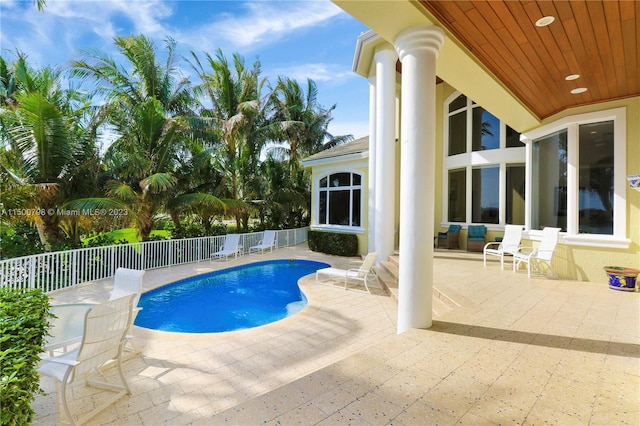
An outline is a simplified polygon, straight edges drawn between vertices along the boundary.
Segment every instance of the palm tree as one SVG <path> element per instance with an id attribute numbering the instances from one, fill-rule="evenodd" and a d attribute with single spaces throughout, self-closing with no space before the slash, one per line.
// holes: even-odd
<path id="1" fill-rule="evenodd" d="M 3 158 L 1 169 L 6 183 L 13 189 L 8 195 L 14 197 L 13 202 L 20 199 L 23 207 L 39 212 L 34 218 L 44 244 L 59 242 L 63 237 L 59 226 L 63 217 L 56 213 L 61 205 L 83 193 L 91 190 L 92 168 L 97 165 L 96 132 L 97 123 L 94 119 L 86 96 L 80 91 L 73 88 L 62 89 L 61 71 L 48 68 L 33 71 L 27 64 L 25 54 L 19 53 L 10 71 L 4 60 L 0 61 L 0 71 L 2 75 L 2 111 L 0 122 L 2 128 Z M 67 222 L 74 220 L 67 218 Z"/>
<path id="2" fill-rule="evenodd" d="M 311 79 L 307 79 L 306 90 L 295 80 L 280 76 L 272 97 L 274 112 L 272 125 L 273 139 L 281 143 L 269 150 L 273 158 L 288 162 L 289 183 L 287 188 L 276 189 L 271 196 L 283 202 L 279 203 L 286 208 L 285 221 L 293 226 L 304 225 L 310 209 L 310 188 L 309 177 L 300 164 L 301 159 L 315 153 L 338 145 L 354 138 L 350 135 L 340 136 L 333 136 L 328 131 L 328 127 L 332 119 L 330 114 L 335 108 L 335 104 L 327 110 L 320 106 L 317 100 L 317 86 Z M 300 200 L 305 200 L 303 205 Z"/>
<path id="3" fill-rule="evenodd" d="M 174 194 L 170 191 L 179 183 L 174 175 L 180 157 L 189 150 L 185 149 L 191 135 L 192 99 L 188 78 L 179 78 L 175 40 L 168 38 L 164 44 L 165 62 L 161 64 L 154 43 L 143 35 L 138 36 L 116 37 L 114 41 L 117 49 L 124 58 L 131 71 L 127 71 L 112 58 L 95 52 L 85 52 L 89 59 L 72 62 L 73 75 L 82 79 L 93 79 L 97 84 L 97 93 L 107 100 L 101 112 L 117 137 L 106 153 L 105 160 L 112 176 L 106 185 L 108 199 L 87 199 L 80 201 L 84 207 L 96 206 L 126 208 L 135 222 L 143 240 L 147 240 L 153 227 L 153 218 L 166 207 Z M 199 199 L 220 205 L 220 200 L 209 194 L 198 194 Z"/>
<path id="4" fill-rule="evenodd" d="M 220 49 L 215 55 L 205 54 L 205 60 L 211 70 L 206 70 L 198 56 L 192 51 L 192 66 L 202 81 L 195 89 L 195 93 L 208 104 L 201 103 L 201 114 L 210 124 L 209 130 L 211 137 L 216 143 L 212 145 L 212 158 L 214 167 L 223 173 L 226 201 L 234 211 L 238 229 L 247 228 L 248 215 L 253 206 L 249 203 L 257 194 L 259 157 L 267 138 L 267 122 L 265 116 L 269 105 L 260 97 L 264 81 L 260 81 L 260 62 L 256 61 L 250 69 L 246 66 L 243 58 L 235 53 L 231 65 Z"/>
<path id="5" fill-rule="evenodd" d="M 279 155 L 288 158 L 290 170 L 290 177 L 292 185 L 298 179 L 301 172 L 300 160 L 304 157 L 335 146 L 353 139 L 352 135 L 334 136 L 328 132 L 328 127 L 332 119 L 331 113 L 337 105 L 332 105 L 329 109 L 325 109 L 318 104 L 317 99 L 318 90 L 314 80 L 307 79 L 306 90 L 295 80 L 280 76 L 272 97 L 274 105 L 274 126 L 277 130 L 274 135 L 274 139 L 282 143 L 275 150 L 281 151 Z"/>

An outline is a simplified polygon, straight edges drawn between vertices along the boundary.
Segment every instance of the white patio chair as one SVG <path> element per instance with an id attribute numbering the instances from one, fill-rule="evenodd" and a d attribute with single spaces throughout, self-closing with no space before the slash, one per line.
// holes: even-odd
<path id="1" fill-rule="evenodd" d="M 544 272 L 542 268 L 543 264 L 548 265 L 548 269 L 552 277 L 556 276 L 555 272 L 552 266 L 552 259 L 559 237 L 560 228 L 544 227 L 543 232 L 542 239 L 538 247 L 534 248 L 522 248 L 514 254 L 513 272 L 517 271 L 521 263 L 526 263 L 528 276 L 530 279 L 532 269 L 536 272 L 543 274 Z"/>
<path id="2" fill-rule="evenodd" d="M 320 276 L 326 276 L 328 279 L 344 281 L 344 288 L 348 290 L 348 282 L 351 281 L 361 282 L 364 286 L 367 293 L 371 293 L 367 282 L 373 278 L 378 286 L 378 278 L 374 268 L 377 252 L 374 252 L 367 254 L 361 266 L 356 269 L 343 269 L 330 267 L 321 269 L 316 271 L 316 282 L 320 284 L 326 284 L 320 278 Z M 363 291 L 356 289 L 352 289 L 350 290 Z"/>
<path id="3" fill-rule="evenodd" d="M 132 332 L 133 324 L 137 315 L 142 308 L 137 307 L 141 296 L 143 283 L 144 270 L 129 269 L 120 267 L 116 271 L 114 277 L 114 286 L 110 296 L 109 300 L 113 300 L 130 294 L 134 294 L 133 305 L 133 310 L 130 327 L 127 332 L 125 344 L 123 349 L 127 357 L 137 354 L 141 351 L 133 344 L 133 336 Z"/>
<path id="4" fill-rule="evenodd" d="M 500 257 L 501 265 L 501 269 L 504 269 L 504 258 L 505 254 L 512 255 L 520 248 L 522 233 L 522 226 L 518 225 L 506 225 L 504 234 L 501 242 L 490 242 L 485 245 L 483 249 L 483 260 L 485 268 L 486 264 L 487 255 L 497 256 Z"/>
<path id="5" fill-rule="evenodd" d="M 275 241 L 276 233 L 274 230 L 265 230 L 263 234 L 263 238 L 258 243 L 258 244 L 249 248 L 249 254 L 253 251 L 261 251 L 263 254 L 265 250 L 268 249 L 272 252 L 275 245 Z"/>
<path id="6" fill-rule="evenodd" d="M 129 295 L 91 307 L 87 312 L 84 318 L 83 334 L 80 346 L 75 350 L 56 357 L 43 357 L 41 365 L 38 369 L 39 373 L 56 379 L 57 395 L 57 403 L 63 407 L 66 420 L 71 424 L 82 424 L 124 395 L 131 393 L 122 369 L 121 358 L 126 333 L 130 325 L 132 313 L 133 293 Z M 98 404 L 89 412 L 72 415 L 67 398 L 67 387 L 79 379 L 84 380 L 85 385 L 114 392 L 114 395 Z M 113 360 L 116 362 L 119 377 L 122 384 L 109 383 L 90 378 L 95 376 L 100 367 Z M 99 402 L 100 398 L 94 397 L 95 402 Z"/>
<path id="7" fill-rule="evenodd" d="M 228 261 L 229 256 L 233 255 L 236 260 L 238 256 L 243 254 L 242 248 L 240 244 L 240 234 L 226 234 L 224 243 L 217 252 L 212 253 L 210 260 L 219 259 L 223 258 Z"/>

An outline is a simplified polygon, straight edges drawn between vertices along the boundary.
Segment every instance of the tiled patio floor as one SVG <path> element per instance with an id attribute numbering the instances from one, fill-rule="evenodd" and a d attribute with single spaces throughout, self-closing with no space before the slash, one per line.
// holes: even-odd
<path id="1" fill-rule="evenodd" d="M 93 419 L 91 425 L 183 425 L 332 424 L 479 425 L 487 424 L 640 425 L 640 294 L 609 290 L 606 284 L 526 278 L 526 272 L 502 271 L 494 261 L 484 268 L 481 261 L 446 253 L 435 254 L 435 286 L 461 306 L 436 318 L 432 328 L 396 334 L 397 305 L 387 296 L 364 294 L 315 284 L 312 279 L 300 284 L 310 301 L 307 308 L 293 317 L 257 329 L 206 335 L 182 335 L 135 328 L 137 345 L 142 348 L 142 355 L 124 362 L 133 393 L 123 398 Z M 360 263 L 356 261 L 320 255 L 301 248 L 286 248 L 267 255 L 253 255 L 225 264 L 207 262 L 146 272 L 145 290 L 191 275 L 246 262 L 276 258 L 299 258 L 325 261 L 339 267 Z M 52 295 L 54 303 L 107 300 L 112 282 L 107 281 Z M 40 382 L 49 395 L 37 397 L 35 425 L 56 425 L 55 387 L 48 377 Z M 72 387 L 76 411 L 92 407 L 92 399 L 102 396 L 80 386 Z"/>

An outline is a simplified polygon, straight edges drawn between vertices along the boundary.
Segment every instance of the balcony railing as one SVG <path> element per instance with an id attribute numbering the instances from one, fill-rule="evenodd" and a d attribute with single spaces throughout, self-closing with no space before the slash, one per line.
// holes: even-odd
<path id="1" fill-rule="evenodd" d="M 0 287 L 40 289 L 47 293 L 85 283 L 112 277 L 118 267 L 146 270 L 209 260 L 212 254 L 220 249 L 226 239 L 223 235 L 206 237 L 145 242 L 88 248 L 39 254 L 30 256 L 0 260 Z M 276 248 L 296 245 L 306 241 L 308 228 L 276 231 Z M 241 234 L 240 242 L 245 253 L 262 239 L 263 232 Z"/>

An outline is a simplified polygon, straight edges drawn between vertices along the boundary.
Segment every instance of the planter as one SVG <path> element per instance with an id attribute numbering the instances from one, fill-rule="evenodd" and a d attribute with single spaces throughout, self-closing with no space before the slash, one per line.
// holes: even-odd
<path id="1" fill-rule="evenodd" d="M 635 291 L 638 274 L 640 274 L 640 270 L 626 267 L 609 266 L 605 266 L 604 269 L 609 278 L 609 286 L 611 289 L 623 291 Z"/>

